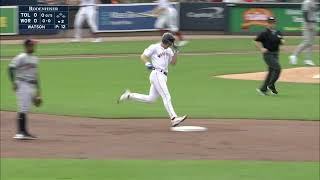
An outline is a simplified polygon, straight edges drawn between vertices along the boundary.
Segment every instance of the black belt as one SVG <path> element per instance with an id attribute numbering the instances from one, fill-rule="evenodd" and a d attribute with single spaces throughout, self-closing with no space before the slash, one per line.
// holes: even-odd
<path id="1" fill-rule="evenodd" d="M 152 70 L 156 70 L 162 73 L 167 76 L 169 74 L 167 72 L 161 69 L 152 68 L 154 69 Z"/>
<path id="2" fill-rule="evenodd" d="M 30 84 L 37 84 L 37 80 L 29 80 L 21 78 L 17 78 L 17 80 L 29 83 Z"/>

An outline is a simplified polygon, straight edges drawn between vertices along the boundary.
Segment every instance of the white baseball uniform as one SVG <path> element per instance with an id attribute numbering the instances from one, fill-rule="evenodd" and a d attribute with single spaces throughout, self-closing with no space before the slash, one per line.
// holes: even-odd
<path id="1" fill-rule="evenodd" d="M 155 101 L 159 96 L 159 94 L 162 98 L 165 107 L 171 119 L 172 119 L 178 116 L 175 112 L 171 102 L 171 96 L 168 89 L 167 84 L 167 80 L 168 66 L 172 60 L 172 58 L 174 54 L 171 48 L 166 49 L 161 46 L 161 42 L 156 44 L 151 44 L 148 48 L 144 50 L 143 54 L 146 56 L 151 58 L 152 63 L 155 68 L 150 74 L 149 80 L 150 80 L 151 85 L 149 93 L 149 95 L 140 94 L 136 93 L 130 93 L 129 98 L 136 101 L 145 102 L 150 103 Z"/>
<path id="2" fill-rule="evenodd" d="M 37 73 L 38 73 L 37 67 L 38 63 L 38 58 L 35 56 L 26 53 L 22 53 L 13 58 L 13 59 L 9 65 L 9 67 L 11 67 L 15 68 L 15 74 L 17 86 L 18 87 L 16 92 L 18 105 L 18 112 L 23 113 L 24 113 L 28 112 L 32 103 L 32 99 L 36 90 Z"/>
<path id="3" fill-rule="evenodd" d="M 97 32 L 96 17 L 96 5 L 95 0 L 81 0 L 80 6 L 81 6 L 76 15 L 74 24 L 75 30 L 75 37 L 76 39 L 80 39 L 81 37 L 81 28 L 83 24 L 83 23 L 86 19 L 89 26 L 90 26 L 91 30 L 93 33 Z"/>
<path id="4" fill-rule="evenodd" d="M 178 22 L 178 13 L 176 9 L 167 1 L 169 0 L 159 0 L 159 3 L 157 8 L 164 8 L 165 10 L 160 14 L 155 23 L 155 28 L 160 29 L 170 28 L 169 29 L 170 31 L 175 32 L 179 31 Z"/>
<path id="5" fill-rule="evenodd" d="M 308 19 L 311 21 L 307 23 L 305 18 L 303 24 L 303 36 L 304 40 L 297 48 L 293 54 L 293 56 L 298 56 L 302 51 L 306 49 L 306 54 L 305 59 L 307 60 L 311 60 L 312 62 L 312 46 L 314 38 L 316 34 L 317 18 L 317 4 L 313 1 L 315 0 L 304 0 L 304 1 L 301 8 L 303 12 L 307 12 Z"/>

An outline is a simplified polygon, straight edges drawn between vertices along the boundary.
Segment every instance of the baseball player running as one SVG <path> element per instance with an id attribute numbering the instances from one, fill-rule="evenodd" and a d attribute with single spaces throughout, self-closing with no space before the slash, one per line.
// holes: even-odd
<path id="1" fill-rule="evenodd" d="M 13 138 L 22 140 L 27 139 L 35 139 L 36 137 L 28 133 L 27 126 L 27 114 L 29 110 L 32 102 L 38 101 L 37 102 L 39 106 L 41 102 L 41 97 L 39 81 L 38 74 L 38 58 L 32 54 L 35 50 L 36 41 L 27 38 L 24 42 L 25 53 L 22 53 L 13 58 L 13 59 L 9 65 L 9 76 L 12 83 L 13 90 L 16 92 L 18 107 L 17 128 L 17 133 Z"/>
<path id="2" fill-rule="evenodd" d="M 313 1 L 315 0 L 304 0 L 303 4 L 302 5 L 303 16 L 304 22 L 302 23 L 303 25 L 303 35 L 304 41 L 299 45 L 291 56 L 289 56 L 290 62 L 291 64 L 296 65 L 298 60 L 297 57 L 303 50 L 306 50 L 305 61 L 303 62 L 307 65 L 311 66 L 315 66 L 315 65 L 312 59 L 312 48 L 313 40 L 315 36 L 316 32 L 316 21 L 317 17 L 316 13 L 317 9 L 317 4 Z"/>
<path id="3" fill-rule="evenodd" d="M 89 25 L 94 38 L 96 39 L 91 42 L 100 42 L 102 41 L 100 37 L 99 39 L 97 36 L 96 14 L 96 0 L 81 0 L 80 5 L 81 6 L 76 15 L 74 23 L 75 33 L 74 39 L 70 40 L 73 42 L 79 42 L 81 39 L 81 29 L 83 24 L 86 19 L 88 24 Z"/>
<path id="4" fill-rule="evenodd" d="M 173 7 L 168 0 L 160 0 L 158 1 L 158 5 L 151 13 L 158 17 L 155 23 L 155 28 L 159 29 L 162 36 L 166 32 L 165 28 L 169 28 L 170 31 L 175 35 L 176 35 L 179 41 L 179 42 L 175 44 L 178 46 L 183 46 L 187 44 L 188 42 L 189 41 L 185 41 L 183 37 L 181 32 L 179 31 L 178 22 L 178 12 L 177 12 L 176 8 Z"/>
<path id="5" fill-rule="evenodd" d="M 174 36 L 170 33 L 165 33 L 162 37 L 162 41 L 159 43 L 150 45 L 147 49 L 146 48 L 141 56 L 142 61 L 145 65 L 151 71 L 149 79 L 151 84 L 149 95 L 140 94 L 136 93 L 132 93 L 127 89 L 120 97 L 118 102 L 127 100 L 131 100 L 148 103 L 151 103 L 155 101 L 159 95 L 161 96 L 165 107 L 168 113 L 171 120 L 171 124 L 173 127 L 177 126 L 185 120 L 187 116 L 178 117 L 174 110 L 171 100 L 171 97 L 167 85 L 168 65 L 170 64 L 175 65 L 177 61 L 177 57 L 178 51 L 174 48 L 168 48 L 174 46 L 174 42 L 175 40 Z M 151 59 L 151 62 L 148 61 Z"/>

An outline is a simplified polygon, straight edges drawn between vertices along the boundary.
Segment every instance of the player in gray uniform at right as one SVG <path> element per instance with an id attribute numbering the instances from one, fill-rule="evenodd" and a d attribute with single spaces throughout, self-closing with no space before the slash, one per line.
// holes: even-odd
<path id="1" fill-rule="evenodd" d="M 12 138 L 22 140 L 32 139 L 37 138 L 28 133 L 27 126 L 27 114 L 29 110 L 34 97 L 41 99 L 40 92 L 39 80 L 38 75 L 38 58 L 32 55 L 35 50 L 36 41 L 27 38 L 24 42 L 25 53 L 22 53 L 13 58 L 13 59 L 9 65 L 9 76 L 12 83 L 13 90 L 16 92 L 18 108 L 17 127 L 17 134 Z"/>
<path id="2" fill-rule="evenodd" d="M 291 56 L 289 56 L 290 62 L 291 64 L 296 65 L 298 60 L 297 57 L 302 51 L 306 49 L 305 61 L 303 62 L 307 65 L 311 66 L 315 66 L 315 65 L 312 59 L 312 48 L 313 40 L 315 36 L 316 32 L 316 28 L 317 22 L 316 24 L 317 17 L 316 13 L 317 9 L 317 5 L 314 0 L 304 0 L 303 5 L 302 3 L 303 19 L 304 19 L 303 26 L 303 36 L 304 40 L 297 48 Z"/>

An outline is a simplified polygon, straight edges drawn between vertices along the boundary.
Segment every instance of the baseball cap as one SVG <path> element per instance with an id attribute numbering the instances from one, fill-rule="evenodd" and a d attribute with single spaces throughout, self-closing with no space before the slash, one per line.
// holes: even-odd
<path id="1" fill-rule="evenodd" d="M 26 39 L 24 42 L 24 44 L 25 46 L 37 44 L 38 41 L 31 39 Z"/>

